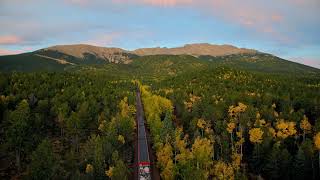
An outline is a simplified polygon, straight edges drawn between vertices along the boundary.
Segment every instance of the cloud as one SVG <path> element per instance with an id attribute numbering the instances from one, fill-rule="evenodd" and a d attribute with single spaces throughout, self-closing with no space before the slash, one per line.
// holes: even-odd
<path id="1" fill-rule="evenodd" d="M 197 1 L 195 0 L 113 0 L 111 1 L 115 4 L 135 4 L 146 5 L 162 7 L 171 7 L 185 5 L 191 5 L 195 3 Z"/>
<path id="2" fill-rule="evenodd" d="M 122 33 L 118 32 L 111 32 L 113 33 L 104 34 L 94 35 L 96 36 L 92 39 L 90 39 L 86 41 L 80 42 L 83 44 L 87 44 L 97 46 L 109 46 L 113 44 L 115 40 L 121 37 L 122 35 Z"/>
<path id="3" fill-rule="evenodd" d="M 67 3 L 76 5 L 85 6 L 89 4 L 90 0 L 63 0 Z"/>
<path id="4" fill-rule="evenodd" d="M 170 7 L 174 6 L 181 5 L 186 5 L 194 3 L 194 0 L 139 0 L 140 3 L 149 5 L 158 6 L 166 6 L 164 7 L 172 6 Z"/>
<path id="5" fill-rule="evenodd" d="M 10 55 L 23 53 L 23 51 L 21 50 L 12 50 L 4 49 L 0 49 L 0 53 L 1 57 L 3 55 Z"/>
<path id="6" fill-rule="evenodd" d="M 4 36 L 0 36 L 0 45 L 12 45 L 17 44 L 22 42 L 22 39 L 20 37 L 13 35 L 2 35 Z"/>
<path id="7" fill-rule="evenodd" d="M 290 58 L 290 60 L 296 62 L 306 65 L 320 69 L 320 58 L 316 59 L 318 58 L 312 58 L 296 57 L 292 57 L 294 58 Z"/>

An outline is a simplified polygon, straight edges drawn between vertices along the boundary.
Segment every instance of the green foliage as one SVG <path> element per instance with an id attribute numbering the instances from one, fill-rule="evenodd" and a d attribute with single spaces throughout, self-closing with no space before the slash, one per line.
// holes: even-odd
<path id="1" fill-rule="evenodd" d="M 283 60 L 273 56 L 264 54 L 246 55 L 233 55 L 221 57 L 201 57 L 165 55 L 134 57 L 131 64 L 101 64 L 99 59 L 93 59 L 86 64 L 72 65 L 64 65 L 42 58 L 31 53 L 14 56 L 0 56 L 0 69 L 8 72 L 14 69 L 18 71 L 51 70 L 64 71 L 63 73 L 47 72 L 17 73 L 19 72 L 0 73 L 0 134 L 5 136 L 1 154 L 7 154 L 10 161 L 16 161 L 18 171 L 21 166 L 21 173 L 27 170 L 44 168 L 46 172 L 50 164 L 37 163 L 35 154 L 47 154 L 48 161 L 52 161 L 51 150 L 60 159 L 56 175 L 57 179 L 79 179 L 84 177 L 106 179 L 106 171 L 112 167 L 113 179 L 127 179 L 129 175 L 121 172 L 127 171 L 127 165 L 133 164 L 133 153 L 135 126 L 135 86 L 131 79 L 138 79 L 149 87 L 140 85 L 147 124 L 151 134 L 152 144 L 156 153 L 162 151 L 165 144 L 170 147 L 167 154 L 158 154 L 163 158 L 160 164 L 162 177 L 182 179 L 203 179 L 221 176 L 217 173 L 228 174 L 236 178 L 261 176 L 267 179 L 292 179 L 296 178 L 319 179 L 318 156 L 312 137 L 320 130 L 319 118 L 320 114 L 320 81 L 319 70 Z M 230 105 L 237 105 L 240 101 L 249 107 L 235 119 L 230 118 L 228 110 Z M 285 122 L 281 125 L 288 125 L 290 121 L 293 127 L 283 129 L 284 132 L 294 129 L 294 133 L 282 139 L 276 127 L 281 118 Z M 258 144 L 251 144 L 249 130 L 258 127 L 263 133 Z M 305 133 L 299 125 L 305 114 L 311 126 L 310 132 Z M 46 145 L 38 144 L 47 137 L 52 144 L 52 148 Z M 227 126 L 232 120 L 235 126 L 231 133 L 227 131 Z M 65 57 L 69 62 L 77 63 L 78 60 L 71 57 Z M 52 56 L 58 59 L 61 55 L 52 52 Z M 92 173 L 86 173 L 87 166 L 93 169 Z M 117 150 L 117 158 L 112 158 L 112 154 Z M 12 176 L 18 172 L 6 170 Z M 214 168 L 218 172 L 211 172 Z M 202 123 L 198 125 L 200 118 Z"/>
<path id="2" fill-rule="evenodd" d="M 47 179 L 52 179 L 54 176 L 57 169 L 57 161 L 53 153 L 52 144 L 48 141 L 50 140 L 45 139 L 40 143 L 36 149 L 32 154 L 31 158 L 30 171 L 30 178 L 35 180 L 40 179 L 38 180 Z"/>

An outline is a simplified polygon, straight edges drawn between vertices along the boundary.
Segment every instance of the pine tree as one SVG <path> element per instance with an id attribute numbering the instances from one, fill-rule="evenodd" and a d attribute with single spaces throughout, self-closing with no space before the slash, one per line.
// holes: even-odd
<path id="1" fill-rule="evenodd" d="M 296 155 L 295 154 L 294 165 L 294 178 L 297 179 L 303 179 L 305 176 L 305 172 L 306 164 L 305 166 L 306 159 L 303 149 L 300 147 Z"/>
<path id="2" fill-rule="evenodd" d="M 281 163 L 279 158 L 280 154 L 280 148 L 278 143 L 275 143 L 273 146 L 272 150 L 268 155 L 266 161 L 266 163 L 263 169 L 265 173 L 265 176 L 269 178 L 270 179 L 277 179 L 279 178 L 281 173 L 280 170 L 280 165 Z"/>
<path id="3" fill-rule="evenodd" d="M 16 165 L 19 172 L 21 168 L 21 152 L 25 145 L 26 145 L 26 141 L 28 137 L 30 137 L 29 131 L 30 127 L 28 123 L 30 115 L 30 110 L 28 102 L 26 100 L 22 100 L 17 107 L 16 110 L 10 112 L 9 115 L 9 123 L 10 123 L 9 127 L 7 131 L 7 140 L 12 148 L 14 148 L 16 156 Z"/>
<path id="4" fill-rule="evenodd" d="M 51 143 L 46 139 L 39 144 L 37 148 L 32 154 L 30 168 L 30 174 L 31 178 L 36 180 L 39 179 L 39 180 L 46 179 L 51 179 L 56 171 L 57 165 L 57 161 L 55 157 L 54 156 Z"/>
<path id="5" fill-rule="evenodd" d="M 285 148 L 281 150 L 279 158 L 280 160 L 280 179 L 290 179 L 290 174 L 292 159 L 291 155 L 286 148 Z"/>

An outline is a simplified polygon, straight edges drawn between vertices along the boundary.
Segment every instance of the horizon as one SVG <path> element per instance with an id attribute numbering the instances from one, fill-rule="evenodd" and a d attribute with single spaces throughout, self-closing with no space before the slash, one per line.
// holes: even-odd
<path id="1" fill-rule="evenodd" d="M 0 4 L 0 24 L 2 28 L 0 32 L 0 55 L 16 54 L 33 51 L 55 45 L 78 44 L 85 44 L 103 47 L 115 47 L 130 50 L 141 48 L 162 47 L 180 47 L 184 45 L 204 42 L 216 45 L 226 44 L 242 48 L 254 49 L 262 52 L 269 53 L 282 58 L 310 66 L 320 68 L 320 38 L 317 31 L 320 27 L 320 2 L 316 0 L 309 0 L 305 1 L 297 0 L 291 1 L 287 0 L 281 1 L 257 2 L 249 0 L 239 2 L 234 0 L 223 1 L 219 0 L 202 0 L 198 1 L 190 0 L 111 0 L 107 2 L 100 0 L 69 0 L 49 1 L 29 0 L 28 4 L 24 4 L 24 9 L 21 9 L 21 2 L 14 0 L 2 0 Z"/>

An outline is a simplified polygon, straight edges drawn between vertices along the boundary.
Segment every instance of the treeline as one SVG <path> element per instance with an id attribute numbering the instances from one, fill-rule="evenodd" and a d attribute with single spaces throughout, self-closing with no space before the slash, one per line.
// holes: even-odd
<path id="1" fill-rule="evenodd" d="M 127 179 L 130 174 L 127 166 L 133 163 L 134 150 L 133 145 L 135 125 L 134 117 L 135 111 L 135 98 L 134 91 L 135 87 L 130 81 L 116 79 L 106 75 L 95 73 L 73 73 L 20 73 L 0 74 L 0 93 L 1 160 L 5 166 L 1 168 L 1 176 L 5 178 L 16 177 L 30 179 L 78 179 L 82 178 L 95 179 L 104 179 L 108 177 L 112 179 Z"/>
<path id="2" fill-rule="evenodd" d="M 151 84 L 150 88 L 142 87 L 144 105 L 154 144 L 162 177 L 166 179 L 186 179 L 190 178 L 197 179 L 245 179 L 261 177 L 269 179 L 318 179 L 320 175 L 319 143 L 320 131 L 320 78 L 310 75 L 293 76 L 282 74 L 282 75 L 233 70 L 229 68 L 216 68 L 200 72 L 190 72 L 161 81 L 149 81 L 144 83 Z"/>

